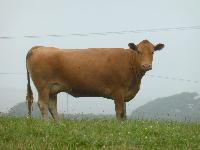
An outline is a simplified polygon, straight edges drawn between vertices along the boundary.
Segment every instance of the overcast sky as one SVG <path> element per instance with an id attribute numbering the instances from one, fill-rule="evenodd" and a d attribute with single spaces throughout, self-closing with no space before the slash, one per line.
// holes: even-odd
<path id="1" fill-rule="evenodd" d="M 100 35 L 84 36 L 48 37 L 44 35 L 51 34 L 61 34 L 67 35 L 71 33 L 77 33 L 106 32 L 130 30 L 150 29 L 155 28 L 167 28 L 196 26 L 200 26 L 200 0 L 153 0 L 149 1 L 145 0 L 88 0 L 50 0 L 0 0 L 0 36 L 10 36 L 14 39 L 0 39 L 0 73 L 25 73 L 25 57 L 28 50 L 33 46 L 38 45 L 51 46 L 63 48 L 77 48 L 100 47 L 122 47 L 126 48 L 129 42 L 137 43 L 144 39 L 148 39 L 153 43 L 163 43 L 167 46 L 163 50 L 155 53 L 153 65 L 153 70 L 148 72 L 142 81 L 141 89 L 136 97 L 128 103 L 127 109 L 129 114 L 135 108 L 155 98 L 172 95 L 178 93 L 187 91 L 200 93 L 200 82 L 196 83 L 179 80 L 175 80 L 152 77 L 151 75 L 170 77 L 195 81 L 200 81 L 200 59 L 200 29 L 178 30 L 168 31 L 150 32 L 130 33 L 117 35 L 113 34 L 104 36 Z M 0 74 L 0 111 L 6 111 L 16 103 L 25 101 L 26 87 L 26 74 L 8 74 L 6 75 Z M 69 96 L 69 113 L 105 113 L 114 114 L 114 106 L 113 101 L 101 98 L 81 98 L 77 99 Z M 67 111 L 66 94 L 59 94 L 59 112 Z M 27 35 L 35 35 L 40 38 L 23 38 Z M 35 101 L 37 101 L 37 94 L 35 90 Z"/>

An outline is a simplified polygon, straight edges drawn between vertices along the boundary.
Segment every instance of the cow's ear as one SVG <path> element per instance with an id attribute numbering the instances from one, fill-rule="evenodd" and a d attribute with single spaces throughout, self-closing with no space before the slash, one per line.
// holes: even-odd
<path id="1" fill-rule="evenodd" d="M 154 47 L 154 51 L 160 50 L 164 48 L 165 45 L 160 43 L 155 46 Z"/>
<path id="2" fill-rule="evenodd" d="M 138 51 L 136 50 L 138 50 L 137 46 L 133 43 L 129 43 L 128 45 L 130 49 Z"/>

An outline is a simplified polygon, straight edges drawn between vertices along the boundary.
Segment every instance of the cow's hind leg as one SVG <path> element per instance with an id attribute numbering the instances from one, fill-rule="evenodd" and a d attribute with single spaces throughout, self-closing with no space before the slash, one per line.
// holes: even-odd
<path id="1" fill-rule="evenodd" d="M 38 105 L 40 109 L 42 116 L 43 120 L 48 120 L 48 108 L 49 94 L 49 90 L 47 89 L 42 89 L 44 90 L 40 90 L 38 93 Z"/>
<path id="2" fill-rule="evenodd" d="M 57 94 L 50 94 L 49 97 L 48 107 L 49 111 L 51 114 L 53 118 L 56 122 L 58 121 L 58 117 L 57 106 Z"/>

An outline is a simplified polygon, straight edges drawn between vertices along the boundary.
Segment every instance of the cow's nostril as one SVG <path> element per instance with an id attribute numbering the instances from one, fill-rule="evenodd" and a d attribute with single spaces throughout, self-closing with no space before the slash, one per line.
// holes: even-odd
<path id="1" fill-rule="evenodd" d="M 143 69 L 147 70 L 151 70 L 152 69 L 152 65 L 150 64 L 144 64 L 142 65 Z"/>

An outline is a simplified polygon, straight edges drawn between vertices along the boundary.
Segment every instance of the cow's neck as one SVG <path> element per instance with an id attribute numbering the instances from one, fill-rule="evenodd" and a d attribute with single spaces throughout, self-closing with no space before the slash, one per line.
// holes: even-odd
<path id="1" fill-rule="evenodd" d="M 140 82 L 142 78 L 145 74 L 145 73 L 141 68 L 140 63 L 141 65 L 140 61 L 141 61 L 139 54 L 138 56 L 138 53 L 135 53 L 131 55 L 130 63 L 131 67 L 131 71 L 133 75 L 134 80 Z"/>

